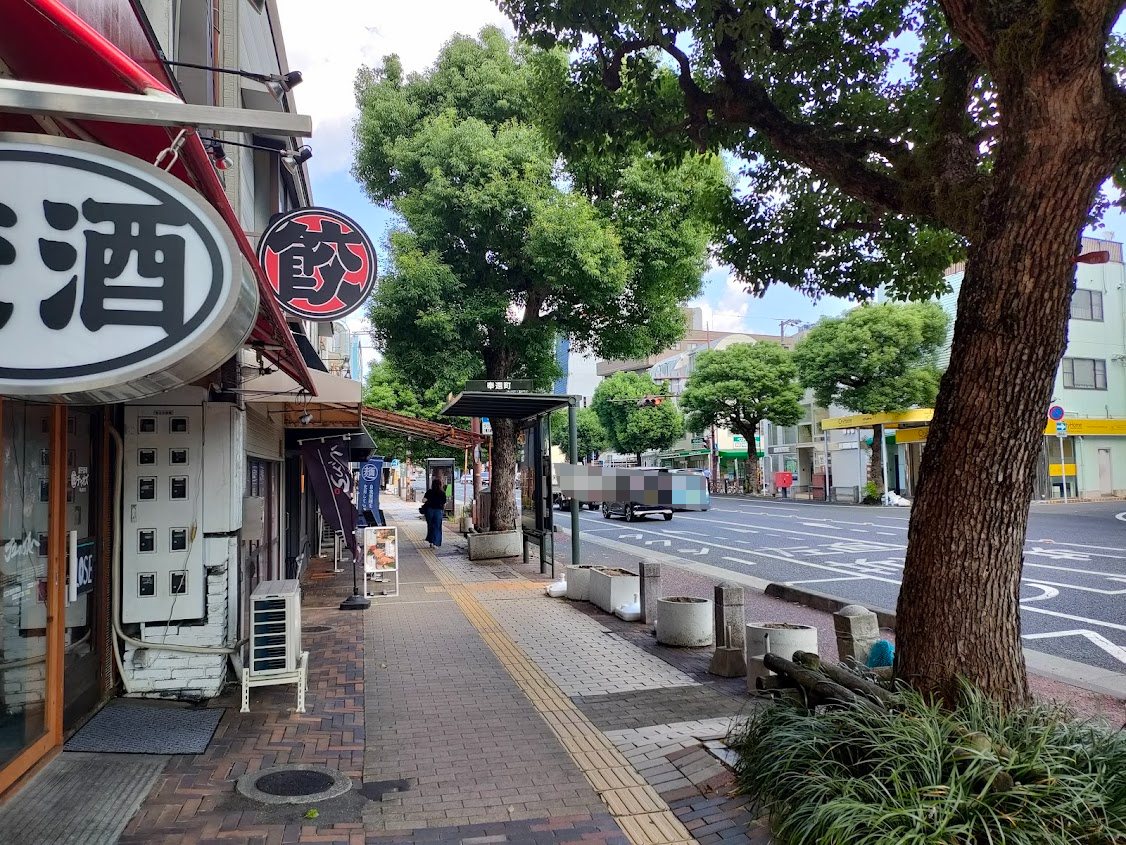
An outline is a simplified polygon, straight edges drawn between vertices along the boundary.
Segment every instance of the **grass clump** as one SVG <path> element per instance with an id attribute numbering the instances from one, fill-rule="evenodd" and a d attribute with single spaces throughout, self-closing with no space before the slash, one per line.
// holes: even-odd
<path id="1" fill-rule="evenodd" d="M 735 772 L 742 789 L 756 797 L 769 814 L 776 841 L 783 845 L 1120 845 L 1126 844 L 1126 735 L 1076 720 L 1060 708 L 1038 706 L 1007 713 L 966 685 L 955 708 L 947 710 L 910 690 L 897 695 L 898 706 L 884 713 L 862 707 L 838 707 L 814 713 L 785 702 L 772 705 L 742 724 L 728 740 L 740 757 Z"/>

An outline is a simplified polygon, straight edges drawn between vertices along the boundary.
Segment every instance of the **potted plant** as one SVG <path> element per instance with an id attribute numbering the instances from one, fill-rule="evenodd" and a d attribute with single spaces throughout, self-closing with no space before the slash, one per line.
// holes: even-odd
<path id="1" fill-rule="evenodd" d="M 702 647 L 714 645 L 714 604 L 710 599 L 682 596 L 657 599 L 656 639 L 658 643 L 671 646 L 684 647 Z"/>
<path id="2" fill-rule="evenodd" d="M 640 594 L 640 577 L 628 570 L 610 567 L 606 568 L 591 569 L 589 577 L 589 593 L 591 602 L 607 613 L 613 613 L 615 608 L 630 602 L 634 595 Z"/>

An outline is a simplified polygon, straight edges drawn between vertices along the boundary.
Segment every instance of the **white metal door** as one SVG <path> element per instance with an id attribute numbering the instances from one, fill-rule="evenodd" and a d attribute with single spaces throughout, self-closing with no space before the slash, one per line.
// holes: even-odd
<path id="1" fill-rule="evenodd" d="M 1099 486 L 1100 493 L 1106 495 L 1112 494 L 1114 489 L 1111 456 L 1111 450 L 1108 448 L 1100 448 L 1098 451 L 1098 464 Z"/>

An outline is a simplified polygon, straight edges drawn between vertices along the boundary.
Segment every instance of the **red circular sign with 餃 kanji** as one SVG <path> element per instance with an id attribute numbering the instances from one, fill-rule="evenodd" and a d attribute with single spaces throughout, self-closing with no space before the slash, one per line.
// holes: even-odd
<path id="1" fill-rule="evenodd" d="M 263 234 L 258 245 L 258 258 L 282 308 L 294 316 L 315 321 L 331 321 L 348 315 L 359 309 L 374 288 L 377 277 L 377 260 L 374 248 L 366 233 L 351 219 L 333 210 L 311 207 L 291 211 L 276 217 Z"/>

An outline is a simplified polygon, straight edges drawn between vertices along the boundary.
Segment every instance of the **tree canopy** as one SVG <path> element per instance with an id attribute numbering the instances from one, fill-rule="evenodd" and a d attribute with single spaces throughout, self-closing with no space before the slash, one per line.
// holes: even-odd
<path id="1" fill-rule="evenodd" d="M 802 416 L 801 399 L 802 389 L 797 380 L 798 373 L 790 352 L 777 343 L 759 342 L 751 344 L 734 344 L 724 349 L 704 351 L 698 355 L 686 388 L 680 399 L 680 406 L 685 411 L 688 430 L 699 433 L 714 425 L 743 436 L 748 445 L 748 452 L 753 458 L 756 432 L 760 423 L 765 419 L 783 427 L 795 425 Z"/>
<path id="2" fill-rule="evenodd" d="M 669 448 L 685 433 L 684 416 L 673 402 L 664 386 L 659 387 L 649 376 L 631 372 L 619 372 L 599 383 L 594 393 L 591 406 L 602 425 L 611 448 L 619 454 L 640 456 L 646 451 Z M 639 406 L 637 401 L 644 397 L 660 395 L 663 400 L 659 405 Z"/>
<path id="3" fill-rule="evenodd" d="M 708 227 L 700 218 L 702 196 L 725 184 L 726 173 L 718 157 L 694 158 L 669 169 L 641 154 L 615 161 L 602 184 L 613 189 L 600 195 L 568 187 L 559 152 L 536 122 L 538 90 L 529 47 L 509 41 L 499 29 L 485 28 L 477 39 L 458 35 L 443 47 L 434 65 L 424 73 L 405 75 L 398 57 L 388 55 L 378 68 L 364 68 L 358 73 L 355 175 L 371 199 L 396 211 L 402 224 L 390 237 L 390 261 L 369 313 L 376 341 L 385 356 L 413 385 L 430 390 L 437 377 L 526 378 L 545 390 L 558 375 L 553 349 L 558 336 L 569 338 L 574 349 L 609 358 L 640 357 L 667 347 L 685 331 L 679 306 L 699 292 L 706 259 Z M 494 420 L 492 528 L 511 528 L 516 514 L 510 481 L 515 475 L 515 434 L 512 421 Z"/>
<path id="4" fill-rule="evenodd" d="M 718 252 L 751 292 L 779 282 L 810 293 L 866 298 L 883 285 L 896 298 L 928 298 L 945 289 L 944 270 L 965 258 L 950 364 L 940 386 L 918 476 L 897 618 L 896 674 L 953 702 L 962 675 L 1007 705 L 1029 700 L 1019 621 L 1019 596 L 1031 485 L 1042 443 L 1044 417 L 1067 340 L 1070 295 L 1082 232 L 1106 204 L 1103 185 L 1126 174 L 1126 49 L 1116 31 L 1124 6 L 1119 0 L 1047 3 L 1036 0 L 918 0 L 791 0 L 765 5 L 732 0 L 500 0 L 519 31 L 542 46 L 561 44 L 575 52 L 565 82 L 546 74 L 543 112 L 561 150 L 612 160 L 639 145 L 673 163 L 689 151 L 724 151 L 740 167 L 738 182 L 713 208 Z M 964 545 L 968 526 L 981 537 L 972 550 Z"/>
<path id="5" fill-rule="evenodd" d="M 578 456 L 580 462 L 587 460 L 593 455 L 604 451 L 609 445 L 606 432 L 593 408 L 586 407 L 577 409 L 576 417 Z M 552 414 L 551 423 L 551 436 L 552 444 L 562 449 L 565 456 L 569 457 L 569 430 L 568 411 L 562 410 Z"/>
<path id="6" fill-rule="evenodd" d="M 934 360 L 947 338 L 948 317 L 937 303 L 885 304 L 858 306 L 839 318 L 825 318 L 818 322 L 795 347 L 794 356 L 803 386 L 813 389 L 817 403 L 826 408 L 835 404 L 855 413 L 870 414 L 905 410 L 914 406 L 931 407 L 937 395 L 941 375 Z"/>

